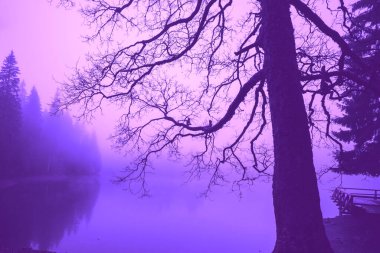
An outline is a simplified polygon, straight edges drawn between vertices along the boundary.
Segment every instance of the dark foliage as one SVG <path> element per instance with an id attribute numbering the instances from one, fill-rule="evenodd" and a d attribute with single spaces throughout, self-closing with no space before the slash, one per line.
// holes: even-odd
<path id="1" fill-rule="evenodd" d="M 13 52 L 11 52 L 5 59 L 1 68 L 0 75 L 0 166 L 4 168 L 0 173 L 0 175 L 5 174 L 12 174 L 12 171 L 8 169 L 15 164 L 17 164 L 17 154 L 18 152 L 17 147 L 20 140 L 21 118 L 21 113 L 20 102 L 18 94 L 19 90 L 19 69 L 17 66 L 17 62 Z"/>
<path id="2" fill-rule="evenodd" d="M 349 96 L 344 99 L 340 106 L 343 112 L 343 116 L 335 119 L 335 122 L 345 127 L 334 134 L 343 142 L 352 143 L 354 146 L 352 150 L 337 153 L 336 158 L 339 163 L 339 167 L 334 169 L 335 171 L 350 174 L 363 174 L 375 176 L 380 176 L 380 94 L 372 89 L 349 82 L 347 88 L 349 92 Z M 363 80 L 367 80 L 375 86 L 380 87 L 379 81 L 374 79 L 375 76 L 380 74 L 380 2 L 376 0 L 360 0 L 353 5 L 353 9 L 357 15 L 352 18 L 352 26 L 350 34 L 347 38 L 353 50 L 365 60 L 367 64 L 373 67 L 373 71 L 369 73 L 365 73 L 352 62 L 349 62 L 349 70 Z"/>

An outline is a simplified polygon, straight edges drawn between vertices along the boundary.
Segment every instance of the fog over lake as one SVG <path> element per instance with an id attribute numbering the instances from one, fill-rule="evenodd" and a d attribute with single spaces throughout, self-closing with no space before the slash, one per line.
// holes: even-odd
<path id="1" fill-rule="evenodd" d="M 197 181 L 184 184 L 184 179 L 173 163 L 172 168 L 167 167 L 158 170 L 149 180 L 151 193 L 150 197 L 140 198 L 125 191 L 123 185 L 112 183 L 108 174 L 96 178 L 86 177 L 74 179 L 58 179 L 54 181 L 35 180 L 2 187 L 0 193 L 0 227 L 0 244 L 4 247 L 18 248 L 31 246 L 35 248 L 54 250 L 58 253 L 107 252 L 137 252 L 141 253 L 156 252 L 190 253 L 195 252 L 271 252 L 275 239 L 275 227 L 270 182 L 259 181 L 252 187 L 243 189 L 241 197 L 229 187 L 215 187 L 213 192 L 206 198 L 199 196 L 204 189 L 204 183 Z M 321 204 L 324 217 L 334 217 L 338 215 L 338 210 L 330 198 L 332 187 L 338 183 L 337 179 L 329 181 L 327 175 L 320 184 Z M 376 185 L 378 180 L 369 178 L 345 177 L 344 182 L 352 186 L 369 185 Z"/>

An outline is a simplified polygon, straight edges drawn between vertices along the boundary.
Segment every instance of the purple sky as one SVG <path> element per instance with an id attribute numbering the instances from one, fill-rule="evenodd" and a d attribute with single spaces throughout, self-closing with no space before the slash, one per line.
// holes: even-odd
<path id="1" fill-rule="evenodd" d="M 79 13 L 75 10 L 66 10 L 63 8 L 57 8 L 54 3 L 50 5 L 48 0 L 2 0 L 0 4 L 0 58 L 1 62 L 13 49 L 21 71 L 21 79 L 25 80 L 28 91 L 32 86 L 36 86 L 40 96 L 42 105 L 45 109 L 53 97 L 58 85 L 56 80 L 61 81 L 65 80 L 65 76 L 69 76 L 72 67 L 76 65 L 77 61 L 83 59 L 90 46 L 84 42 L 81 36 L 86 34 L 88 28 L 83 24 L 83 20 Z M 92 122 L 98 136 L 103 153 L 109 150 L 110 143 L 105 140 L 112 131 L 115 121 L 114 108 L 106 108 L 103 112 L 103 116 L 98 118 Z M 237 9 L 244 9 L 244 4 L 239 4 Z M 239 11 L 231 13 L 239 13 Z"/>
<path id="2" fill-rule="evenodd" d="M 27 90 L 30 90 L 32 86 L 36 86 L 40 96 L 42 107 L 47 108 L 53 97 L 58 86 L 57 81 L 64 81 L 66 76 L 70 76 L 71 69 L 79 61 L 83 62 L 86 52 L 89 51 L 90 45 L 84 42 L 82 36 L 88 32 L 88 27 L 83 24 L 83 20 L 77 10 L 67 10 L 63 8 L 57 8 L 54 2 L 51 5 L 48 0 L 8 0 L 0 2 L 0 56 L 1 62 L 13 49 L 21 71 L 21 79 L 25 81 L 27 85 Z M 103 153 L 109 150 L 110 142 L 105 141 L 112 132 L 116 118 L 115 113 L 115 108 L 107 108 L 103 111 L 103 115 L 92 122 L 93 128 L 95 128 Z M 244 9 L 243 1 L 237 8 Z M 240 13 L 236 10 L 231 13 Z M 114 156 L 109 157 L 114 159 Z"/>
<path id="3" fill-rule="evenodd" d="M 83 23 L 82 16 L 75 10 L 66 10 L 63 8 L 58 8 L 53 4 L 49 4 L 48 0 L 6 0 L 0 2 L 0 58 L 2 62 L 12 49 L 15 54 L 21 73 L 21 79 L 26 82 L 28 92 L 32 86 L 36 86 L 40 96 L 42 107 L 46 109 L 51 101 L 58 86 L 57 81 L 64 81 L 65 77 L 70 75 L 71 68 L 76 65 L 77 61 L 83 59 L 89 47 L 88 43 L 84 43 L 81 36 L 85 34 L 87 28 Z M 114 120 L 112 116 L 112 110 L 105 110 L 103 116 L 93 121 L 89 129 L 95 128 L 103 153 L 109 151 L 110 144 L 106 139 L 113 130 Z"/>
<path id="4" fill-rule="evenodd" d="M 60 80 L 64 77 L 64 73 L 69 71 L 68 67 L 73 66 L 86 49 L 86 44 L 82 43 L 81 34 L 81 18 L 77 12 L 56 8 L 45 0 L 28 1 L 24 0 L 13 0 L 11 1 L 0 1 L 0 35 L 1 39 L 0 56 L 2 62 L 12 49 L 16 56 L 21 72 L 21 78 L 27 83 L 28 87 L 36 86 L 39 92 L 43 106 L 49 103 L 55 92 L 57 85 L 54 79 Z"/>

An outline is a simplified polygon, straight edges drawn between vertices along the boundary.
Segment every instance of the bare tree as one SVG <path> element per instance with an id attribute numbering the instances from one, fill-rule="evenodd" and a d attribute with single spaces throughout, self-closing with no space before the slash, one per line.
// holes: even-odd
<path id="1" fill-rule="evenodd" d="M 332 252 L 323 227 L 309 128 L 322 134 L 340 147 L 340 143 L 330 134 L 330 120 L 329 103 L 350 94 L 342 85 L 347 80 L 379 90 L 373 83 L 360 79 L 345 69 L 346 61 L 354 62 L 364 71 L 372 72 L 372 68 L 353 52 L 337 31 L 332 29 L 314 10 L 315 5 L 324 8 L 341 20 L 340 31 L 349 31 L 350 13 L 343 0 L 334 8 L 326 1 L 305 3 L 300 0 L 263 0 L 259 1 L 201 0 L 95 0 L 86 2 L 81 12 L 95 32 L 86 38 L 101 45 L 100 53 L 88 56 L 88 67 L 79 68 L 65 86 L 67 105 L 79 103 L 83 106 L 83 115 L 88 115 L 102 107 L 106 100 L 122 106 L 125 110 L 119 121 L 115 138 L 118 145 L 136 152 L 136 159 L 120 180 L 140 184 L 142 193 L 146 191 L 145 176 L 151 169 L 150 160 L 158 153 L 167 152 L 176 157 L 181 157 L 182 143 L 187 140 L 198 140 L 203 144 L 191 154 L 189 172 L 191 176 L 209 175 L 210 186 L 226 181 L 226 173 L 236 172 L 233 180 L 236 185 L 253 180 L 263 174 L 271 174 L 270 152 L 257 144 L 268 125 L 269 106 L 274 149 L 273 194 L 277 231 L 277 239 L 274 252 Z M 303 25 L 294 30 L 291 18 L 298 18 Z M 303 93 L 308 100 L 308 114 L 305 108 Z M 320 109 L 316 109 L 316 102 L 319 98 Z"/>

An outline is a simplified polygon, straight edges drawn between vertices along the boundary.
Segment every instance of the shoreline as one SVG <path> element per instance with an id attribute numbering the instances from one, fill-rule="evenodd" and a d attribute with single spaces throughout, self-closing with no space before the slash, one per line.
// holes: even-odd
<path id="1" fill-rule="evenodd" d="M 0 179 L 0 190 L 3 190 L 20 184 L 29 183 L 43 183 L 47 182 L 50 183 L 54 182 L 56 183 L 60 182 L 75 181 L 83 181 L 83 179 L 91 179 L 98 178 L 98 176 L 96 175 L 81 175 L 77 176 L 57 175 L 52 176 L 48 175 L 44 175 L 42 176 L 35 176 L 19 178 L 7 179 Z"/>
<path id="2" fill-rule="evenodd" d="M 362 213 L 364 214 L 338 216 L 334 218 L 330 218 L 324 219 L 324 223 L 327 236 L 335 253 L 376 253 L 380 252 L 380 238 L 378 237 L 380 233 L 380 214 L 374 214 Z"/>

